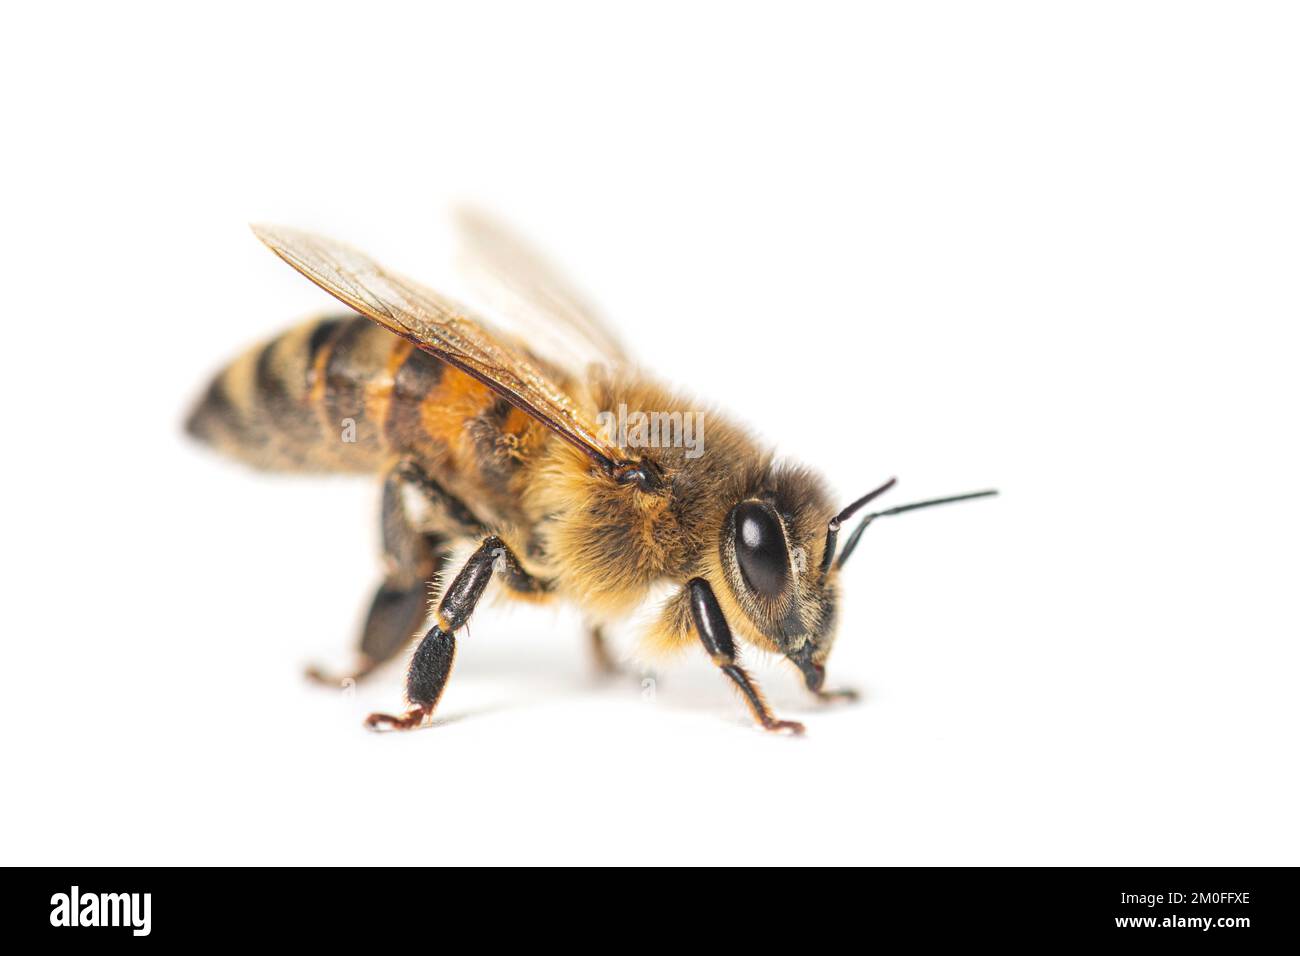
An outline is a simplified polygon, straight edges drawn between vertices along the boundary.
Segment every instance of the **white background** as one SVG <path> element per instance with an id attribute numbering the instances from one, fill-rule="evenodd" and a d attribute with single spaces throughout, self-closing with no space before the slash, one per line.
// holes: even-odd
<path id="1" fill-rule="evenodd" d="M 224 5 L 204 15 L 171 5 L 25 9 L 6 13 L 2 45 L 5 479 L 2 859 L 8 863 L 766 862 L 1144 864 L 1297 864 L 1297 476 L 1298 31 L 1294 12 L 1268 4 L 803 4 Z M 821 468 L 843 502 L 896 473 L 895 501 L 997 485 L 1002 498 L 905 516 L 873 526 L 851 568 L 831 679 L 866 691 L 857 708 L 814 708 L 782 666 L 753 662 L 779 713 L 808 723 L 805 740 L 766 737 L 702 655 L 657 669 L 656 693 L 592 678 L 575 614 L 487 609 L 473 619 L 435 730 L 379 737 L 360 730 L 365 712 L 400 706 L 400 666 L 350 696 L 305 685 L 299 668 L 310 659 L 343 664 L 377 576 L 377 488 L 370 481 L 257 477 L 185 441 L 179 423 L 210 374 L 244 346 L 329 303 L 252 239 L 248 220 L 282 222 L 335 235 L 435 285 L 450 273 L 445 210 L 468 199 L 506 216 L 573 272 L 650 368 L 716 402 L 792 456 Z"/>

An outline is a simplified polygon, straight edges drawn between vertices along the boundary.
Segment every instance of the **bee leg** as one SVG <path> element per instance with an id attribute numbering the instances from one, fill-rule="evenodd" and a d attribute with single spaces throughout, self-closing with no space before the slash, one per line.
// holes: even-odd
<path id="1" fill-rule="evenodd" d="M 820 700 L 826 702 L 843 702 L 852 703 L 858 701 L 860 697 L 859 691 L 851 687 L 842 687 L 829 690 L 818 690 L 813 693 Z"/>
<path id="2" fill-rule="evenodd" d="M 824 679 L 824 669 L 818 666 L 816 678 L 807 671 L 804 672 L 805 682 L 808 690 L 819 700 L 823 702 L 854 702 L 858 700 L 860 695 L 856 689 L 844 687 L 827 690 L 821 686 Z"/>
<path id="3" fill-rule="evenodd" d="M 589 625 L 588 634 L 590 653 L 593 661 L 599 674 L 605 677 L 612 677 L 621 673 L 622 669 L 611 654 L 602 627 L 597 624 Z"/>
<path id="4" fill-rule="evenodd" d="M 846 701 L 851 702 L 858 700 L 859 694 L 856 690 L 849 688 L 840 688 L 832 690 L 824 690 L 825 670 L 823 665 L 813 663 L 810 659 L 811 645 L 806 645 L 799 654 L 791 656 L 791 660 L 797 665 L 804 679 L 806 689 L 822 702 Z"/>
<path id="5" fill-rule="evenodd" d="M 404 487 L 414 492 L 417 498 L 431 509 L 436 526 L 458 536 L 482 536 L 487 534 L 487 529 L 476 515 L 460 500 L 445 489 L 416 463 L 408 459 L 402 459 L 394 468 L 389 477 L 399 492 Z"/>
<path id="6" fill-rule="evenodd" d="M 425 534 L 414 527 L 407 514 L 402 495 L 403 486 L 410 480 L 403 466 L 398 466 L 385 479 L 382 500 L 382 539 L 387 575 L 374 596 L 362 631 L 355 669 L 349 674 L 332 674 L 314 666 L 307 668 L 306 676 L 314 682 L 334 686 L 363 679 L 398 654 L 422 628 L 428 615 L 428 588 L 441 567 L 448 538 L 440 534 Z"/>
<path id="7" fill-rule="evenodd" d="M 487 536 L 461 569 L 444 594 L 438 610 L 436 623 L 419 643 L 412 657 L 407 677 L 407 697 L 410 705 L 405 714 L 398 716 L 376 713 L 367 718 L 365 725 L 372 730 L 404 730 L 418 728 L 432 714 L 444 689 L 452 668 L 455 652 L 455 633 L 468 620 L 491 578 L 498 560 L 502 560 L 504 580 L 512 590 L 533 593 L 546 590 L 548 584 L 528 576 L 500 537 Z"/>
<path id="8" fill-rule="evenodd" d="M 700 578 L 693 578 L 688 585 L 691 611 L 699 638 L 715 664 L 740 688 L 756 720 L 768 731 L 802 734 L 805 728 L 800 722 L 779 720 L 773 716 L 757 686 L 737 661 L 734 639 L 716 598 L 707 582 Z"/>
<path id="9" fill-rule="evenodd" d="M 305 673 L 309 680 L 328 686 L 337 686 L 362 680 L 396 656 L 421 629 L 428 615 L 428 593 L 434 574 L 412 586 L 387 579 L 375 592 L 362 632 L 355 667 L 350 673 L 338 674 L 328 672 L 314 665 L 308 667 Z"/>

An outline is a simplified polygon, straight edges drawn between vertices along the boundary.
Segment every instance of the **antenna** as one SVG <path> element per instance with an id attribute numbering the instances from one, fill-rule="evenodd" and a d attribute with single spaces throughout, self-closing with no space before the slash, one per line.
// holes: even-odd
<path id="1" fill-rule="evenodd" d="M 882 511 L 866 515 L 854 530 L 846 542 L 836 565 L 837 569 L 842 568 L 856 546 L 864 531 L 876 518 L 894 515 L 922 508 L 998 495 L 997 490 L 986 490 L 977 492 L 948 497 L 927 500 L 906 504 Z M 839 516 L 831 521 L 833 526 Z M 856 507 L 858 503 L 851 507 Z"/>
<path id="2" fill-rule="evenodd" d="M 837 536 L 842 524 L 850 518 L 859 509 L 894 486 L 897 478 L 891 478 L 881 486 L 863 496 L 845 508 L 829 521 L 821 569 L 823 576 L 829 569 L 835 553 Z"/>

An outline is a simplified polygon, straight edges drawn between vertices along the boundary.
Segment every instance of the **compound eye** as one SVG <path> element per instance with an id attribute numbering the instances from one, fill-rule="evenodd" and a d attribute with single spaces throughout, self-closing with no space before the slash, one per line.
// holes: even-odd
<path id="1" fill-rule="evenodd" d="M 733 510 L 734 521 L 735 549 L 742 576 L 747 586 L 753 591 L 768 597 L 777 597 L 786 589 L 790 576 L 788 548 L 779 520 L 769 508 L 758 502 L 743 502 Z"/>

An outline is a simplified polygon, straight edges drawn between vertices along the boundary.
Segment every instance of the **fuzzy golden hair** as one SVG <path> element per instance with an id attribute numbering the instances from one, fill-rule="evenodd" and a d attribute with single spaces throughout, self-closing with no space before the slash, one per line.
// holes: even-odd
<path id="1" fill-rule="evenodd" d="M 664 490 L 655 493 L 607 479 L 592 469 L 590 460 L 563 443 L 553 441 L 531 477 L 527 494 L 528 510 L 542 516 L 543 537 L 560 592 L 601 615 L 621 614 L 641 603 L 655 583 L 665 581 L 681 586 L 695 576 L 708 579 L 739 636 L 764 650 L 780 651 L 781 624 L 799 620 L 804 629 L 823 626 L 826 603 L 818 586 L 826 522 L 832 510 L 820 478 L 803 468 L 781 465 L 748 432 L 715 412 L 704 412 L 704 454 L 692 459 L 681 446 L 637 450 L 662 470 Z M 749 592 L 740 578 L 726 525 L 733 506 L 756 495 L 770 500 L 781 515 L 792 551 L 799 556 L 795 587 L 784 602 L 768 605 Z M 593 412 L 620 407 L 692 414 L 700 404 L 643 376 L 624 373 L 597 373 L 586 385 L 583 401 Z M 693 625 L 684 592 L 667 599 L 645 638 L 653 651 L 671 651 L 693 643 Z"/>

